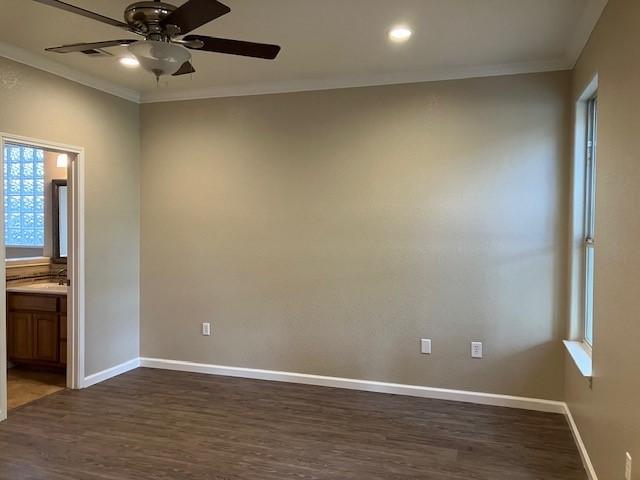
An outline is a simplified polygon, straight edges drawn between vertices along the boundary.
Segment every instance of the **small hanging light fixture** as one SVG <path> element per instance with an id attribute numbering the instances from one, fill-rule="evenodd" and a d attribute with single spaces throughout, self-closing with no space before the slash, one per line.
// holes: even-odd
<path id="1" fill-rule="evenodd" d="M 69 163 L 68 155 L 63 153 L 63 154 L 58 155 L 56 165 L 59 168 L 67 168 Z"/>

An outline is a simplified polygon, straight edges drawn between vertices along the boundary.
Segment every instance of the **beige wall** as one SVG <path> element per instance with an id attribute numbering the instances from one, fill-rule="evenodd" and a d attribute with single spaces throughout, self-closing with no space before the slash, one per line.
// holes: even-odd
<path id="1" fill-rule="evenodd" d="M 8 60 L 0 58 L 0 131 L 80 146 L 86 149 L 86 358 L 85 368 L 87 376 L 138 356 L 139 340 L 139 107 L 135 104 Z"/>
<path id="2" fill-rule="evenodd" d="M 599 127 L 598 136 L 596 230 L 595 321 L 593 358 L 594 376 L 592 391 L 578 372 L 571 360 L 567 357 L 565 395 L 601 480 L 624 479 L 625 452 L 629 451 L 635 458 L 634 480 L 640 479 L 640 409 L 638 405 L 640 382 L 638 353 L 640 340 L 640 296 L 638 288 L 640 276 L 640 217 L 637 212 L 640 201 L 640 160 L 638 152 L 638 139 L 640 131 L 640 29 L 640 3 L 636 0 L 610 0 L 607 7 L 576 67 L 573 77 L 573 96 L 576 100 L 595 74 L 599 75 Z"/>
<path id="3" fill-rule="evenodd" d="M 434 83 L 142 105 L 141 352 L 143 356 L 561 399 L 563 383 L 561 340 L 565 331 L 565 271 L 568 169 L 569 73 L 563 72 Z M 471 340 L 484 341 L 485 357 L 481 362 L 468 358 Z M 433 338 L 433 356 L 419 355 L 419 338 Z M 213 337 L 202 337 L 199 332 L 202 321 L 212 321 Z"/>

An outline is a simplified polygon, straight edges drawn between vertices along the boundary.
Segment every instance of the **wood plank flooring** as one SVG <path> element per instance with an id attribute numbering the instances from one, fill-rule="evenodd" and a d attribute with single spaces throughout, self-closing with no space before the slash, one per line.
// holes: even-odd
<path id="1" fill-rule="evenodd" d="M 562 480 L 587 479 L 564 416 L 496 407 L 345 390 L 146 369 L 138 369 L 82 391 L 64 390 L 13 410 L 8 420 L 0 425 L 0 479 L 165 480 L 199 479 L 214 480 L 311 480 L 315 479 L 376 480 L 428 479 L 433 480 Z"/>

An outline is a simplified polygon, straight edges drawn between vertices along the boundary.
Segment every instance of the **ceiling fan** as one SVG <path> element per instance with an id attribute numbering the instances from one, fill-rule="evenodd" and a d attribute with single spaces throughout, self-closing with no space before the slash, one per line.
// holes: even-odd
<path id="1" fill-rule="evenodd" d="M 88 43 L 71 44 L 46 49 L 46 51 L 61 53 L 100 51 L 105 48 L 117 46 L 126 46 L 144 69 L 153 73 L 157 79 L 164 74 L 176 76 L 194 73 L 195 69 L 191 63 L 191 50 L 222 53 L 265 59 L 275 59 L 280 51 L 280 46 L 196 35 L 187 35 L 193 30 L 230 12 L 231 8 L 215 0 L 188 0 L 182 5 L 178 7 L 160 0 L 140 1 L 129 5 L 124 12 L 124 22 L 57 0 L 33 0 L 39 3 L 51 6 L 120 28 L 129 32 L 142 36 L 145 40 L 125 39 Z"/>

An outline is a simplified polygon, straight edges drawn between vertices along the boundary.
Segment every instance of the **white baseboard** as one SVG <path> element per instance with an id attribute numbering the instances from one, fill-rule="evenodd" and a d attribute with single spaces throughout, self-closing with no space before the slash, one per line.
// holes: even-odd
<path id="1" fill-rule="evenodd" d="M 86 388 L 137 368 L 140 366 L 140 358 L 135 358 L 128 361 L 84 378 L 82 385 L 82 388 Z"/>
<path id="2" fill-rule="evenodd" d="M 566 417 L 576 444 L 589 480 L 598 480 L 596 472 L 591 461 L 585 445 L 582 439 L 576 423 L 567 404 L 565 403 L 564 413 Z"/>
<path id="3" fill-rule="evenodd" d="M 148 358 L 141 357 L 139 366 L 151 368 L 255 379 L 312 385 L 409 396 L 466 402 L 478 404 L 498 406 L 564 414 L 566 406 L 563 402 L 494 394 L 390 383 L 334 377 L 276 371 L 214 365 L 172 360 Z"/>

